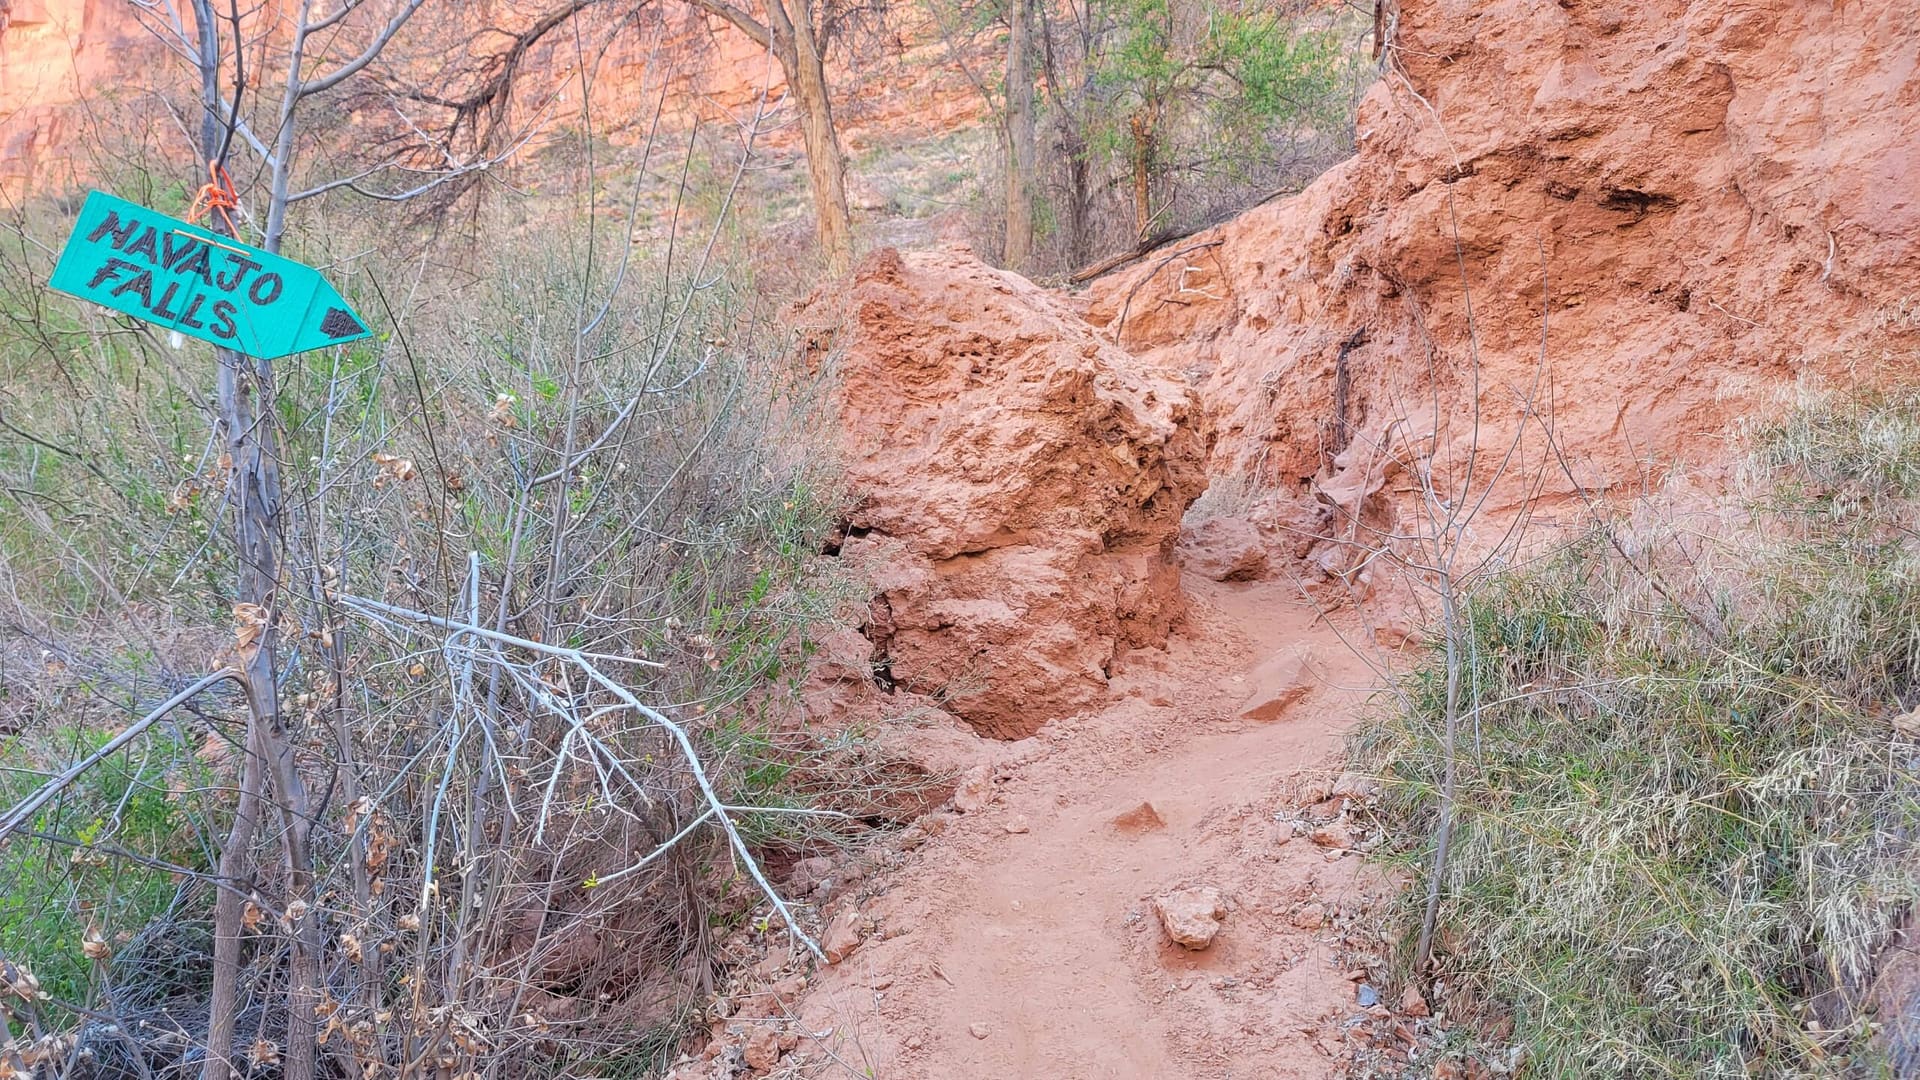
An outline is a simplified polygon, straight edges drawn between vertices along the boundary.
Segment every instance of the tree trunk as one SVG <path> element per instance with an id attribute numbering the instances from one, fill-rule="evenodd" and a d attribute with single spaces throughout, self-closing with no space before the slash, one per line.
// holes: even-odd
<path id="1" fill-rule="evenodd" d="M 203 1080 L 228 1080 L 234 1071 L 231 1059 L 238 1007 L 238 983 L 246 897 L 242 891 L 252 884 L 251 852 L 264 786 L 264 772 L 256 738 L 256 698 L 263 688 L 269 700 L 274 693 L 271 678 L 261 681 L 251 661 L 243 668 L 249 715 L 235 815 L 218 857 L 220 881 L 214 909 L 212 974 L 209 1004 L 209 1022 Z M 217 156 L 224 134 L 217 117 L 220 106 L 218 29 L 208 2 L 195 3 L 203 111 L 200 134 L 201 157 L 210 161 Z M 221 422 L 227 421 L 227 383 L 244 360 L 227 349 L 215 349 L 219 368 Z M 243 554 L 239 597 L 247 595 L 248 568 Z M 254 655 L 271 657 L 264 647 Z M 229 484 L 238 478 L 230 472 Z"/>
<path id="2" fill-rule="evenodd" d="M 1067 190 L 1065 196 L 1065 217 L 1067 260 L 1071 266 L 1083 265 L 1091 256 L 1093 248 L 1092 202 L 1093 196 L 1087 147 L 1071 120 L 1062 113 L 1058 128 L 1060 137 L 1058 147 L 1067 168 Z"/>
<path id="3" fill-rule="evenodd" d="M 775 37 L 786 36 L 792 48 L 776 51 L 782 58 L 790 92 L 801 109 L 801 127 L 819 243 L 830 276 L 840 276 L 850 268 L 853 254 L 853 240 L 845 181 L 845 161 L 833 119 L 823 60 L 808 13 L 803 9 L 798 19 L 787 20 L 779 0 L 768 0 L 770 17 L 775 19 Z"/>
<path id="4" fill-rule="evenodd" d="M 845 180 L 845 161 L 832 116 L 829 89 L 824 70 L 823 49 L 806 0 L 802 0 L 795 9 L 798 19 L 790 15 L 785 0 L 762 0 L 767 19 L 763 25 L 746 10 L 724 0 L 687 0 L 693 7 L 722 18 L 775 56 L 786 79 L 789 94 L 798 107 L 819 245 L 829 273 L 837 277 L 849 270 L 854 249 Z"/>
<path id="5" fill-rule="evenodd" d="M 286 903 L 290 916 L 313 904 L 309 805 L 277 694 L 278 555 L 282 514 L 271 365 L 226 349 L 217 349 L 219 426 L 231 465 L 227 481 L 238 564 L 236 626 L 254 628 L 254 637 L 240 648 L 249 708 L 248 760 L 243 773 L 240 808 L 220 861 L 224 878 L 250 877 L 250 844 L 263 790 L 271 789 L 278 814 L 286 873 Z M 293 920 L 284 1073 L 288 1080 L 312 1080 L 317 1049 L 314 1007 L 319 1004 L 317 914 Z M 223 1033 L 230 1039 L 237 984 L 239 911 L 232 902 L 216 906 L 215 932 L 216 952 L 210 1036 Z M 206 1078 L 222 1080 L 228 1066 L 221 1045 L 210 1047 Z"/>
<path id="6" fill-rule="evenodd" d="M 1150 234 L 1152 221 L 1151 198 L 1151 176 L 1153 141 L 1153 120 L 1145 108 L 1135 112 L 1130 119 L 1130 130 L 1133 144 L 1131 156 L 1133 205 L 1136 228 L 1136 243 L 1144 242 Z"/>
<path id="7" fill-rule="evenodd" d="M 1008 145 L 1005 240 L 1002 263 L 1010 269 L 1024 270 L 1031 256 L 1034 237 L 1034 207 L 1036 142 L 1033 81 L 1031 63 L 1031 20 L 1027 0 L 1009 0 L 1010 35 L 1006 63 L 1006 133 Z"/>
<path id="8" fill-rule="evenodd" d="M 213 966 L 204 1080 L 227 1080 L 234 1070 L 230 1058 L 238 1010 L 237 989 L 246 899 L 241 890 L 251 881 L 250 853 L 259 813 L 259 794 L 263 781 L 260 757 L 250 739 L 244 749 L 244 762 L 233 822 L 220 851 L 217 867 L 219 876 L 213 919 Z"/>
<path id="9" fill-rule="evenodd" d="M 215 903 L 214 953 L 205 1080 L 227 1080 L 234 1070 L 231 1055 L 238 1001 L 238 982 L 245 898 L 233 891 L 254 882 L 252 844 L 269 789 L 280 817 L 288 909 L 298 912 L 312 904 L 309 806 L 278 700 L 277 662 L 282 501 L 271 363 L 216 347 L 218 428 L 228 465 L 226 498 L 231 508 L 237 572 L 234 614 L 248 707 L 246 750 L 235 817 L 219 859 L 223 890 Z M 289 980 L 287 1044 L 282 1057 L 286 1080 L 313 1080 L 315 1069 L 319 965 L 316 915 L 294 925 Z M 195 0 L 203 111 L 199 142 L 204 161 L 217 160 L 227 140 L 219 82 L 221 54 L 218 26 L 210 2 Z M 284 220 L 284 183 L 271 198 L 270 221 Z M 217 212 L 208 224 L 215 233 L 234 235 L 226 215 Z"/>

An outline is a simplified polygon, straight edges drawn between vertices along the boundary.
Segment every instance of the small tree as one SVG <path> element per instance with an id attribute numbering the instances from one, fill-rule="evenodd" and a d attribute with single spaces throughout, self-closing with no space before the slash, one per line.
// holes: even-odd
<path id="1" fill-rule="evenodd" d="M 1002 255 L 1005 266 L 1022 270 L 1030 260 L 1035 236 L 1035 204 L 1037 181 L 1036 103 L 1032 61 L 1033 14 L 1029 0 L 1006 0 L 1010 32 L 1006 51 L 1004 136 L 1007 168 L 1005 241 Z"/>
<path id="2" fill-rule="evenodd" d="M 1332 120 L 1325 103 L 1334 82 L 1336 52 L 1331 34 L 1299 31 L 1283 14 L 1267 7 L 1231 5 L 1217 0 L 1105 0 L 1113 30 L 1094 41 L 1085 58 L 1088 80 L 1106 107 L 1093 117 L 1087 142 L 1097 152 L 1117 158 L 1127 179 L 1136 240 L 1146 244 L 1171 200 L 1165 188 L 1174 182 L 1243 175 L 1268 149 L 1267 132 L 1276 121 L 1291 120 L 1311 125 Z"/>
<path id="3" fill-rule="evenodd" d="M 925 0 L 925 5 L 945 45 L 951 63 L 968 79 L 990 112 L 1003 159 L 1004 230 L 1002 235 L 1001 266 L 1024 270 L 1031 259 L 1037 234 L 1036 205 L 1039 200 L 1036 90 L 1034 72 L 1036 13 L 1030 0 Z M 989 50 L 981 42 L 987 36 L 1003 58 L 1003 77 L 996 86 L 973 68 L 970 59 Z M 999 45 L 998 34 L 1003 27 L 1007 30 L 1004 46 Z"/>
<path id="4" fill-rule="evenodd" d="M 686 0 L 695 8 L 723 19 L 773 55 L 782 68 L 788 91 L 798 108 L 819 243 L 830 274 L 839 276 L 850 267 L 853 253 L 852 229 L 845 184 L 845 158 L 833 117 L 824 58 L 838 31 L 863 9 L 852 3 L 824 0 L 816 6 L 811 0 L 759 0 L 760 16 L 724 0 Z"/>
<path id="5" fill-rule="evenodd" d="M 290 961 L 284 1075 L 291 1080 L 311 1080 L 317 1070 L 317 1011 L 325 997 L 317 923 L 297 916 L 316 901 L 311 836 L 315 816 L 295 757 L 295 738 L 281 704 L 280 627 L 292 601 L 286 556 L 290 530 L 281 489 L 281 438 L 275 410 L 276 373 L 272 362 L 216 347 L 216 424 L 231 471 L 227 483 L 237 575 L 233 604 L 238 642 L 238 678 L 245 688 L 249 712 L 243 769 L 232 823 L 219 851 L 219 876 L 225 884 L 216 899 L 205 1080 L 227 1080 L 235 1068 L 229 1056 L 234 1036 L 246 898 L 236 885 L 254 877 L 252 846 L 264 812 L 272 810 L 287 882 Z M 291 205 L 348 186 L 384 199 L 406 199 L 493 162 L 450 163 L 408 190 L 384 193 L 365 185 L 398 162 L 378 162 L 353 175 L 298 190 L 293 186 L 304 105 L 356 78 L 380 57 L 426 0 L 406 0 L 386 6 L 348 0 L 330 14 L 316 15 L 314 0 L 301 0 L 285 28 L 268 19 L 251 26 L 236 7 L 223 15 L 210 0 L 191 0 L 189 21 L 173 4 L 133 0 L 166 44 L 190 64 L 197 79 L 197 156 L 218 176 L 234 152 L 255 154 L 267 178 L 258 240 L 268 251 L 280 251 Z M 247 88 L 269 85 L 258 68 L 281 31 L 287 32 L 285 51 L 273 53 L 278 103 L 248 102 Z M 210 223 L 215 230 L 239 239 L 235 217 L 219 212 Z M 356 42 L 343 56 L 328 56 L 328 44 Z M 253 124 L 261 122 L 272 143 L 257 136 Z"/>
<path id="6" fill-rule="evenodd" d="M 854 244 L 845 180 L 846 162 L 833 113 L 824 60 L 829 50 L 859 20 L 882 9 L 883 0 L 760 0 L 740 6 L 726 0 L 684 0 L 687 10 L 718 17 L 770 53 L 782 69 L 787 97 L 797 108 L 818 242 L 829 273 L 839 275 L 851 265 Z M 498 152 L 510 140 L 503 136 L 516 88 L 531 77 L 525 61 L 541 40 L 590 17 L 595 10 L 610 12 L 610 34 L 638 25 L 663 35 L 661 8 L 628 0 L 561 0 L 517 30 L 488 28 L 426 84 L 382 89 L 448 111 L 441 132 L 448 141 L 464 140 L 479 152 Z"/>
<path id="7" fill-rule="evenodd" d="M 833 601 L 813 562 L 838 507 L 820 457 L 785 441 L 812 398 L 749 292 L 727 284 L 722 234 L 766 117 L 763 99 L 747 122 L 724 200 L 694 243 L 677 202 L 658 248 L 632 239 L 654 143 L 643 146 L 625 217 L 547 218 L 539 236 L 451 241 L 478 284 L 422 271 L 391 306 L 377 255 L 354 272 L 387 324 L 384 339 L 277 362 L 221 353 L 210 448 L 160 505 L 203 427 L 179 405 L 206 396 L 177 356 L 142 329 L 20 305 L 7 316 L 32 337 L 6 349 L 0 468 L 54 454 L 85 468 L 47 482 L 64 520 L 38 530 L 53 548 L 93 531 L 100 551 L 179 557 L 180 577 L 83 561 L 102 589 L 85 614 L 130 615 L 203 568 L 209 588 L 176 597 L 193 632 L 232 609 L 236 636 L 210 675 L 164 682 L 171 695 L 110 738 L 57 749 L 66 766 L 0 813 L 0 843 L 59 845 L 178 893 L 127 936 L 88 921 L 74 997 L 18 994 L 0 1053 L 121 1077 L 578 1075 L 653 1058 L 687 1003 L 711 993 L 713 928 L 743 909 L 730 872 L 742 869 L 781 926 L 812 947 L 748 844 L 801 842 L 869 809 L 812 807 L 788 754 L 761 731 L 773 678 L 804 646 L 796 636 Z M 191 155 L 274 180 L 214 199 L 219 230 L 255 240 L 295 202 L 332 191 L 405 199 L 472 170 L 448 144 L 415 128 L 416 145 L 441 145 L 448 168 L 421 176 L 396 142 L 344 153 L 320 121 L 359 76 L 420 4 L 363 0 L 337 12 L 223 13 L 198 0 L 178 20 L 156 0 L 157 28 L 199 77 L 176 112 L 201 120 Z M 110 844 L 127 800 L 193 804 L 178 821 L 187 850 L 156 855 Z M 38 302 L 50 249 L 21 230 L 21 258 L 0 252 L 0 283 Z M 16 400 L 100 402 L 49 439 Z M 99 382 L 64 392 L 25 385 L 97 352 Z M 39 880 L 19 857 L 0 867 L 1 890 L 48 909 Z M 20 604 L 13 522 L 0 515 L 0 570 L 12 619 Z M 160 356 L 161 391 L 121 383 L 128 355 Z M 387 248 L 416 234 L 365 220 L 337 232 Z M 244 709 L 196 708 L 195 700 L 225 682 L 245 688 Z M 127 444 L 153 413 L 174 437 L 145 454 Z M 13 934 L 3 944 L 16 990 L 33 980 Z M 52 492 L 117 496 L 105 516 Z M 60 803 L 80 804 L 77 830 L 44 815 Z M 214 736 L 196 754 L 180 709 Z M 209 651 L 197 632 L 185 661 L 198 674 Z M 150 661 L 112 656 L 87 678 Z M 547 1020 L 554 995 L 572 1002 L 566 1023 Z M 208 898 L 214 910 L 210 949 L 197 932 Z M 128 780 L 85 787 L 125 760 Z M 584 91 L 582 147 L 595 145 Z M 509 37 L 536 43 L 538 24 Z"/>

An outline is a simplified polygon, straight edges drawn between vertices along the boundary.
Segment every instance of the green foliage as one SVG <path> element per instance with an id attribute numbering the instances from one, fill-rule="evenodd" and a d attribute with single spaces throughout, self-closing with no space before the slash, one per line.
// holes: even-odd
<path id="1" fill-rule="evenodd" d="M 173 871 L 123 857 L 121 853 L 197 871 L 206 865 L 186 802 L 175 794 L 198 764 L 175 745 L 161 740 L 137 756 L 123 752 L 90 771 L 27 825 L 36 833 L 64 838 L 69 844 L 10 843 L 0 851 L 0 946 L 9 960 L 27 963 L 51 998 L 84 1005 L 95 982 L 95 963 L 82 952 L 85 938 L 94 931 L 111 949 L 169 908 L 179 884 Z M 31 751 L 17 744 L 7 749 L 8 760 L 72 760 L 93 752 L 106 740 L 97 732 L 66 728 L 43 734 L 41 747 Z M 40 772 L 14 768 L 0 775 L 0 802 L 10 804 L 39 787 L 45 777 Z M 73 1014 L 54 1011 L 49 1019 L 70 1023 Z"/>
<path id="2" fill-rule="evenodd" d="M 1489 583 L 1467 598 L 1459 634 L 1469 710 L 1462 719 L 1457 834 L 1442 894 L 1436 962 L 1459 1011 L 1509 1015 L 1536 1077 L 1703 1077 L 1870 1075 L 1884 1064 L 1866 995 L 1878 953 L 1920 891 L 1913 841 L 1920 819 L 1911 730 L 1891 723 L 1920 693 L 1920 546 L 1906 527 L 1920 462 L 1920 412 L 1911 396 L 1805 402 L 1783 421 L 1752 432 L 1751 506 L 1711 559 L 1655 568 L 1667 585 L 1657 592 L 1598 534 L 1541 565 Z M 1388 782 L 1380 811 L 1396 857 L 1420 874 L 1429 866 L 1442 766 L 1444 660 L 1437 656 L 1409 676 L 1405 704 L 1367 730 L 1358 747 L 1359 762 Z M 1642 551 L 1673 550 L 1674 534 L 1646 524 L 1628 543 Z M 1417 927 L 1420 896 L 1410 896 L 1401 923 Z"/>
<path id="3" fill-rule="evenodd" d="M 1299 28 L 1273 9 L 1208 0 L 1110 0 L 1115 33 L 1089 57 L 1092 76 L 1121 118 L 1140 108 L 1163 111 L 1198 97 L 1224 126 L 1304 112 L 1331 84 L 1338 47 L 1328 31 Z M 1108 117 L 1104 126 L 1115 127 L 1118 117 Z"/>
<path id="4" fill-rule="evenodd" d="M 1082 62 L 1087 99 L 1076 106 L 1054 93 L 1054 108 L 1077 118 L 1083 143 L 1117 172 L 1144 186 L 1153 204 L 1146 208 L 1157 220 L 1135 222 L 1143 232 L 1163 217 L 1174 186 L 1205 190 L 1249 181 L 1282 154 L 1280 148 L 1301 134 L 1343 129 L 1349 104 L 1339 92 L 1346 59 L 1338 36 L 1330 28 L 1313 26 L 1280 5 L 1249 0 L 1093 0 L 1087 6 L 1087 23 L 1104 29 L 1088 38 Z"/>

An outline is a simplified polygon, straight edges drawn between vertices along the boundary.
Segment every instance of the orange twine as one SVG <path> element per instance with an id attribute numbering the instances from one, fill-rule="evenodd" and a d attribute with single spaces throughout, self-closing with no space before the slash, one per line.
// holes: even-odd
<path id="1" fill-rule="evenodd" d="M 230 176 L 224 167 L 213 161 L 208 161 L 208 172 L 210 182 L 200 188 L 189 211 L 187 220 L 191 223 L 197 223 L 202 216 L 216 210 L 225 224 L 229 235 L 237 236 L 238 232 L 230 212 L 238 207 L 238 199 Z"/>

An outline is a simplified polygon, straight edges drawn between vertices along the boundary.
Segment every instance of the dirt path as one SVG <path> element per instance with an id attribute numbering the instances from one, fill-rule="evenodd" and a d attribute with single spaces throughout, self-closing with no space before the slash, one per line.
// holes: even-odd
<path id="1" fill-rule="evenodd" d="M 1168 653 L 1136 653 L 1114 679 L 1121 696 L 1102 713 L 1052 725 L 1033 739 L 994 746 L 995 760 L 975 772 L 970 812 L 948 818 L 898 869 L 875 877 L 858 911 L 870 937 L 838 965 L 820 971 L 796 1008 L 807 1037 L 794 1058 L 815 1060 L 807 1075 L 882 1078 L 1322 1078 L 1338 1072 L 1343 1020 L 1354 1011 L 1354 988 L 1338 965 L 1339 921 L 1366 901 L 1356 857 L 1296 833 L 1303 806 L 1316 821 L 1335 815 L 1340 801 L 1324 802 L 1337 771 L 1340 735 L 1356 721 L 1370 673 L 1285 584 L 1225 585 L 1189 580 L 1194 610 Z M 1213 947 L 1194 954 L 1168 944 L 1150 904 L 1152 896 L 1182 885 L 1214 885 L 1225 894 L 1230 912 Z M 1238 719 L 1262 661 L 1305 643 L 1319 664 L 1309 692 L 1271 723 Z M 1148 801 L 1165 826 L 1129 827 L 1114 820 Z"/>

